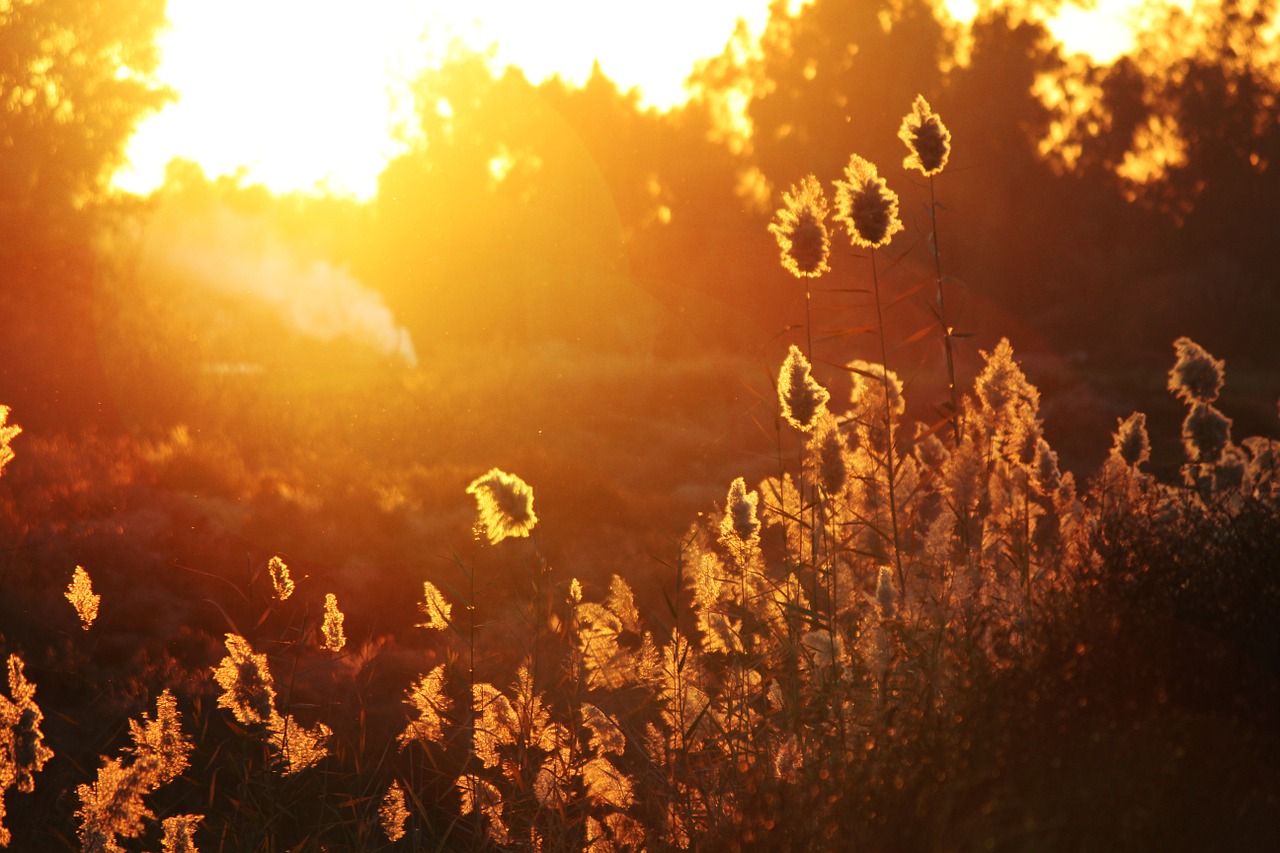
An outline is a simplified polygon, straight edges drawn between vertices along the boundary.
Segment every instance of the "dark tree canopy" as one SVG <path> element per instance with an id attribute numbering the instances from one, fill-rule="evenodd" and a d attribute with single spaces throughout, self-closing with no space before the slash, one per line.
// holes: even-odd
<path id="1" fill-rule="evenodd" d="M 154 36 L 164 19 L 164 0 L 8 0 L 0 4 L 0 198 L 0 218 L 10 232 L 14 223 L 56 218 L 96 200 L 122 160 L 125 146 L 140 118 L 160 107 L 169 95 L 150 79 L 158 60 Z"/>

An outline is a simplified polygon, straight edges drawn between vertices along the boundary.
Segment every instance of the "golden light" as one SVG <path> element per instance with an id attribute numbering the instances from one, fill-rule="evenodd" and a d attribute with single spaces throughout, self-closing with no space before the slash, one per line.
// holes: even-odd
<path id="1" fill-rule="evenodd" d="M 592 0 L 477 0 L 469 3 L 375 0 L 354 7 L 345 0 L 169 0 L 170 27 L 161 36 L 160 80 L 177 92 L 178 100 L 142 124 L 127 150 L 128 163 L 114 183 L 128 192 L 146 193 L 162 184 L 166 164 L 175 156 L 197 162 L 210 176 L 239 174 L 276 192 L 303 190 L 369 198 L 386 163 L 415 140 L 410 82 L 445 57 L 451 43 L 489 52 L 495 66 L 516 65 L 534 82 L 556 74 L 570 82 L 584 82 L 595 63 L 623 89 L 637 87 L 642 105 L 666 108 L 685 100 L 684 81 L 698 59 L 720 54 L 740 17 L 758 34 L 767 18 L 769 0 L 652 0 L 645 4 L 607 4 Z M 1070 52 L 1084 51 L 1105 62 L 1132 44 L 1134 0 L 1104 0 L 1091 12 L 1068 6 L 1051 26 Z M 973 17 L 975 0 L 946 0 L 959 21 Z"/>
<path id="2" fill-rule="evenodd" d="M 334 192 L 364 196 L 372 193 L 377 172 L 406 142 L 398 136 L 411 105 L 405 83 L 422 67 L 421 26 L 411 0 L 378 0 L 364 5 L 357 15 L 349 3 L 326 0 L 226 0 L 214 4 L 196 0 L 170 0 L 168 11 L 170 26 L 161 36 L 160 80 L 175 90 L 179 100 L 140 126 L 127 151 L 129 165 L 115 180 L 122 189 L 143 193 L 161 184 L 165 166 L 173 156 L 196 161 L 212 176 L 239 172 L 277 192 L 321 186 Z"/>
<path id="3" fill-rule="evenodd" d="M 195 161 L 210 175 L 237 174 L 276 191 L 307 190 L 370 197 L 384 164 L 413 140 L 411 82 L 433 64 L 441 62 L 453 42 L 490 53 L 495 66 L 518 65 L 535 82 L 555 74 L 570 82 L 586 81 L 597 59 L 604 73 L 624 88 L 639 87 L 642 105 L 664 108 L 684 100 L 683 83 L 698 58 L 720 53 L 740 16 L 759 32 L 767 16 L 767 0 L 657 0 L 624 8 L 587 0 L 560 0 L 539 3 L 485 0 L 465 4 L 411 0 L 372 0 L 357 7 L 344 0 L 169 0 L 170 26 L 160 39 L 162 58 L 158 77 L 177 92 L 179 100 L 141 125 L 128 150 L 129 165 L 115 178 L 117 187 L 145 194 L 162 183 L 166 164 L 175 156 Z"/>

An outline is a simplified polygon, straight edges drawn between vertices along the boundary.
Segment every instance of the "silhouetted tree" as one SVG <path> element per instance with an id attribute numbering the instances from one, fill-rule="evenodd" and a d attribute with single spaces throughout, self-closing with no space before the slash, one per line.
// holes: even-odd
<path id="1" fill-rule="evenodd" d="M 776 2 L 770 6 L 770 18 L 756 51 L 738 49 L 741 62 L 722 61 L 704 66 L 696 81 L 705 89 L 738 90 L 749 98 L 745 113 L 753 132 L 750 147 L 756 164 L 775 186 L 784 188 L 810 172 L 827 178 L 837 176 L 853 152 L 882 164 L 901 162 L 903 154 L 896 134 L 902 118 L 917 94 L 936 97 L 942 81 L 942 60 L 951 52 L 942 27 L 929 0 L 859 3 L 818 0 L 789 15 L 786 3 Z"/>
<path id="2" fill-rule="evenodd" d="M 9 235 L 16 231 L 31 236 L 37 222 L 48 225 L 96 200 L 122 160 L 125 145 L 140 118 L 162 105 L 168 95 L 150 79 L 159 59 L 153 37 L 164 19 L 164 0 L 15 0 L 0 7 L 0 106 L 4 132 L 0 139 L 0 224 Z"/>
<path id="3" fill-rule="evenodd" d="M 162 104 L 168 95 L 151 79 L 158 60 L 153 37 L 164 20 L 164 0 L 15 0 L 0 5 L 0 234 L 0 275 L 5 280 L 0 292 L 0 394 L 6 402 L 27 409 L 27 423 L 34 423 L 36 409 L 66 405 L 93 387 L 91 288 L 95 272 L 91 230 L 109 179 L 122 161 L 124 148 L 139 119 Z M 93 401 L 77 413 L 97 412 Z"/>
<path id="4" fill-rule="evenodd" d="M 1183 156 L 1172 158 L 1163 178 L 1136 188 L 1137 197 L 1183 224 L 1183 249 L 1195 255 L 1219 253 L 1239 259 L 1248 274 L 1273 286 L 1280 264 L 1273 249 L 1275 211 L 1280 208 L 1280 118 L 1275 107 L 1280 98 L 1280 53 L 1270 32 L 1278 21 L 1273 0 L 1224 0 L 1218 3 L 1199 2 L 1188 14 L 1174 8 L 1164 23 L 1146 35 L 1136 58 L 1145 75 L 1144 99 L 1150 114 L 1172 122 Z"/>
<path id="5" fill-rule="evenodd" d="M 710 138 L 709 119 L 697 106 L 669 114 L 639 108 L 637 93 L 623 93 L 597 70 L 581 88 L 554 79 L 534 87 L 514 68 L 495 75 L 481 56 L 460 55 L 423 78 L 417 90 L 423 144 L 390 164 L 380 179 L 374 255 L 364 261 L 368 280 L 381 282 L 393 307 L 425 348 L 468 340 L 523 342 L 550 339 L 601 346 L 633 346 L 657 331 L 652 296 L 664 302 L 692 302 L 716 284 L 679 294 L 695 272 L 726 267 L 725 241 L 707 235 L 733 231 L 735 160 Z"/>

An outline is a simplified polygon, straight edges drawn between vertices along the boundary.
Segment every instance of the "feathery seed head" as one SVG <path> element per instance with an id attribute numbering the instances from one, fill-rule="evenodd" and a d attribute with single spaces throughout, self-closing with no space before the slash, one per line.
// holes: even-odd
<path id="1" fill-rule="evenodd" d="M 170 690 L 166 689 L 156 699 L 156 719 L 151 719 L 144 712 L 141 722 L 130 720 L 129 724 L 134 746 L 132 750 L 136 758 L 133 767 L 145 767 L 156 784 L 166 784 L 179 777 L 187 767 L 193 744 L 182 732 L 180 715 L 175 698 Z"/>
<path id="2" fill-rule="evenodd" d="M 852 383 L 850 396 L 856 416 L 862 420 L 869 421 L 884 418 L 884 395 L 887 384 L 890 411 L 896 417 L 902 416 L 906 409 L 906 404 L 902 382 L 895 371 L 887 369 L 884 365 L 856 359 L 848 363 L 847 368 L 851 374 Z"/>
<path id="3" fill-rule="evenodd" d="M 590 802 L 620 810 L 625 810 L 633 804 L 635 799 L 631 779 L 606 758 L 601 755 L 585 761 L 581 770 L 585 796 Z"/>
<path id="4" fill-rule="evenodd" d="M 779 780 L 787 784 L 799 783 L 801 771 L 803 767 L 803 754 L 796 735 L 790 735 L 779 747 L 774 760 L 774 770 Z"/>
<path id="5" fill-rule="evenodd" d="M 492 684 L 480 683 L 472 686 L 473 708 L 477 715 L 473 733 L 474 747 L 476 753 L 486 767 L 497 767 L 502 759 L 499 750 L 518 741 L 521 730 L 519 715 L 508 698 Z"/>
<path id="6" fill-rule="evenodd" d="M 898 197 L 878 175 L 876 166 L 854 153 L 844 171 L 845 181 L 836 180 L 835 220 L 844 222 L 853 245 L 865 248 L 879 248 L 888 244 L 893 234 L 904 228 L 898 216 Z"/>
<path id="7" fill-rule="evenodd" d="M 1189 459 L 1194 462 L 1213 463 L 1217 462 L 1230 441 L 1231 420 L 1209 403 L 1196 402 L 1182 424 L 1182 436 L 1183 444 Z"/>
<path id="8" fill-rule="evenodd" d="M 1243 486 L 1247 469 L 1247 463 L 1239 447 L 1230 443 L 1224 450 L 1213 471 L 1214 483 L 1214 490 L 1218 495 L 1239 491 Z"/>
<path id="9" fill-rule="evenodd" d="M 487 818 L 486 834 L 489 840 L 495 844 L 511 844 L 512 837 L 503 819 L 503 800 L 500 790 L 491 783 L 473 774 L 468 774 L 458 778 L 455 784 L 461 797 L 460 813 L 464 815 L 476 813 Z"/>
<path id="10" fill-rule="evenodd" d="M 9 406 L 0 405 L 0 473 L 3 473 L 3 469 L 14 457 L 14 453 L 10 447 L 10 441 L 23 431 L 19 425 L 7 425 L 6 421 L 11 410 Z"/>
<path id="11" fill-rule="evenodd" d="M 1150 445 L 1146 425 L 1146 414 L 1139 412 L 1134 412 L 1127 418 L 1119 422 L 1114 438 L 1112 453 L 1130 467 L 1134 467 L 1147 461 L 1150 456 Z"/>
<path id="12" fill-rule="evenodd" d="M 44 715 L 34 700 L 36 686 L 25 678 L 23 661 L 16 655 L 11 654 L 8 659 L 8 678 L 10 698 L 0 695 L 0 741 L 7 732 L 9 741 L 7 751 L 0 743 L 0 783 L 0 798 L 3 794 L 3 788 L 11 786 L 24 793 L 34 791 L 34 777 L 53 756 L 53 752 L 45 743 L 40 726 Z M 0 800 L 0 821 L 4 813 Z M 0 834 L 7 832 L 0 825 Z"/>
<path id="13" fill-rule="evenodd" d="M 757 516 L 759 496 L 757 491 L 747 492 L 744 478 L 738 476 L 731 485 L 727 497 L 725 513 L 721 523 L 721 537 L 723 541 L 734 537 L 742 543 L 748 543 L 759 538 L 760 522 Z"/>
<path id="14" fill-rule="evenodd" d="M 417 605 L 419 609 L 425 616 L 427 620 L 415 626 L 431 630 L 443 630 L 448 627 L 451 617 L 451 606 L 436 587 L 428 581 L 424 581 L 423 586 L 424 600 Z"/>
<path id="15" fill-rule="evenodd" d="M 279 556 L 273 556 L 269 562 L 268 567 L 273 586 L 275 599 L 282 602 L 288 599 L 294 591 L 294 585 L 287 566 Z"/>
<path id="16" fill-rule="evenodd" d="M 1002 338 L 992 353 L 980 352 L 987 363 L 975 382 L 975 388 L 982 403 L 989 410 L 996 413 L 1006 413 L 1023 401 L 1038 405 L 1039 397 L 1014 359 L 1013 349 L 1007 338 Z"/>
<path id="17" fill-rule="evenodd" d="M 275 693 L 266 655 L 254 653 L 248 641 L 238 635 L 228 633 L 225 642 L 228 654 L 214 671 L 214 677 L 224 691 L 218 700 L 218 706 L 229 709 L 241 724 L 247 726 L 267 725 L 275 715 L 274 703 Z"/>
<path id="18" fill-rule="evenodd" d="M 1208 404 L 1216 400 L 1224 382 L 1224 361 L 1216 359 L 1197 343 L 1185 336 L 1177 339 L 1174 343 L 1177 359 L 1169 374 L 1168 389 L 1189 405 Z"/>
<path id="19" fill-rule="evenodd" d="M 495 467 L 468 485 L 466 492 L 475 496 L 481 521 L 490 544 L 496 544 L 509 537 L 528 537 L 538 520 L 533 509 L 533 491 L 519 476 L 506 473 Z"/>
<path id="20" fill-rule="evenodd" d="M 426 675 L 420 677 L 407 692 L 405 702 L 417 712 L 417 719 L 411 722 L 404 732 L 399 736 L 398 741 L 402 747 L 415 740 L 426 742 L 438 742 L 442 740 L 444 715 L 448 712 L 451 702 L 445 691 L 445 667 L 442 663 Z"/>
<path id="21" fill-rule="evenodd" d="M 164 819 L 162 823 L 162 853 L 199 853 L 194 841 L 194 833 L 197 826 L 203 819 L 204 815 L 194 814 L 177 815 Z"/>
<path id="22" fill-rule="evenodd" d="M 837 679 L 843 677 L 845 649 L 843 640 L 839 633 L 834 633 L 829 630 L 822 629 L 809 631 L 802 636 L 801 641 L 808 653 L 811 666 L 819 672 L 824 671 L 834 674 Z"/>
<path id="23" fill-rule="evenodd" d="M 924 176 L 932 176 L 941 172 L 947 164 L 950 152 L 951 134 L 922 95 L 918 95 L 913 104 L 912 110 L 903 120 L 898 136 L 908 147 L 910 154 L 904 160 L 904 169 L 918 169 Z"/>
<path id="24" fill-rule="evenodd" d="M 776 212 L 774 221 L 769 225 L 769 231 L 774 234 L 782 253 L 782 265 L 797 278 L 815 278 L 828 271 L 829 237 L 825 222 L 828 212 L 828 204 L 819 181 L 810 173 L 783 195 L 783 207 Z"/>
<path id="25" fill-rule="evenodd" d="M 893 578 L 893 570 L 891 566 L 880 566 L 877 579 L 876 598 L 880 606 L 883 618 L 890 618 L 894 616 L 898 594 Z"/>
<path id="26" fill-rule="evenodd" d="M 1037 487 L 1043 494 L 1050 495 L 1056 492 L 1061 482 L 1061 474 L 1058 455 L 1041 436 L 1037 441 L 1036 453 L 1033 468 L 1034 479 Z"/>
<path id="27" fill-rule="evenodd" d="M 379 810 L 380 824 L 389 841 L 393 842 L 397 841 L 404 836 L 404 824 L 409 815 L 405 805 L 405 799 L 404 792 L 398 781 L 393 781 L 386 792 Z"/>
<path id="28" fill-rule="evenodd" d="M 812 428 L 815 420 L 824 409 L 829 397 L 829 392 L 816 382 L 810 374 L 810 363 L 798 347 L 792 344 L 781 369 L 778 381 L 778 391 L 783 417 L 796 429 L 807 432 Z"/>
<path id="29" fill-rule="evenodd" d="M 155 816 L 142 799 L 151 789 L 146 778 L 131 767 L 125 767 L 120 757 L 106 760 L 99 768 L 94 782 L 76 786 L 80 807 L 74 812 L 80 824 L 77 831 L 83 851 L 87 853 L 124 853 L 124 848 L 119 845 L 116 836 L 137 837 L 143 832 L 145 821 Z"/>
<path id="30" fill-rule="evenodd" d="M 72 579 L 64 595 L 75 609 L 81 621 L 83 629 L 87 631 L 91 627 L 97 616 L 101 596 L 93 593 L 90 576 L 82 566 L 76 566 Z"/>
<path id="31" fill-rule="evenodd" d="M 334 652 L 340 652 L 345 645 L 346 641 L 343 627 L 345 616 L 338 608 L 335 594 L 327 593 L 325 598 L 324 617 L 322 626 L 323 644 L 323 649 Z"/>
<path id="32" fill-rule="evenodd" d="M 603 711 L 591 703 L 582 702 L 579 711 L 584 726 L 590 733 L 589 747 L 599 755 L 613 754 L 623 755 L 626 745 L 626 738 L 621 728 Z"/>
<path id="33" fill-rule="evenodd" d="M 935 432 L 926 432 L 923 425 L 917 425 L 916 438 L 913 446 L 914 452 L 920 464 L 926 469 L 932 470 L 941 468 L 949 455 L 949 451 L 942 441 Z"/>
<path id="34" fill-rule="evenodd" d="M 813 435 L 812 444 L 816 449 L 819 481 L 827 495 L 837 495 L 845 484 L 848 474 L 848 467 L 846 458 L 847 446 L 845 439 L 834 417 L 824 412 L 818 419 L 816 428 Z"/>
<path id="35" fill-rule="evenodd" d="M 276 714 L 270 726 L 268 742 L 276 751 L 276 761 L 284 766 L 283 775 L 287 777 L 295 774 L 312 766 L 328 755 L 326 745 L 333 732 L 325 723 L 317 723 L 314 728 L 308 729 L 299 724 L 291 714 L 283 716 Z"/>

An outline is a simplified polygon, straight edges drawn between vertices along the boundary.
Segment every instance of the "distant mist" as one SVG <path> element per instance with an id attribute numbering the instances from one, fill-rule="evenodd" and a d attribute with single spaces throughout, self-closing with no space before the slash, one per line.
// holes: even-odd
<path id="1" fill-rule="evenodd" d="M 172 298 L 182 300 L 185 286 L 243 303 L 245 308 L 266 309 L 296 334 L 322 342 L 346 341 L 406 366 L 417 366 L 417 354 L 408 330 L 397 322 L 381 295 L 347 271 L 283 238 L 268 222 L 221 205 L 202 210 L 159 211 L 146 227 L 140 272 L 170 292 Z"/>

